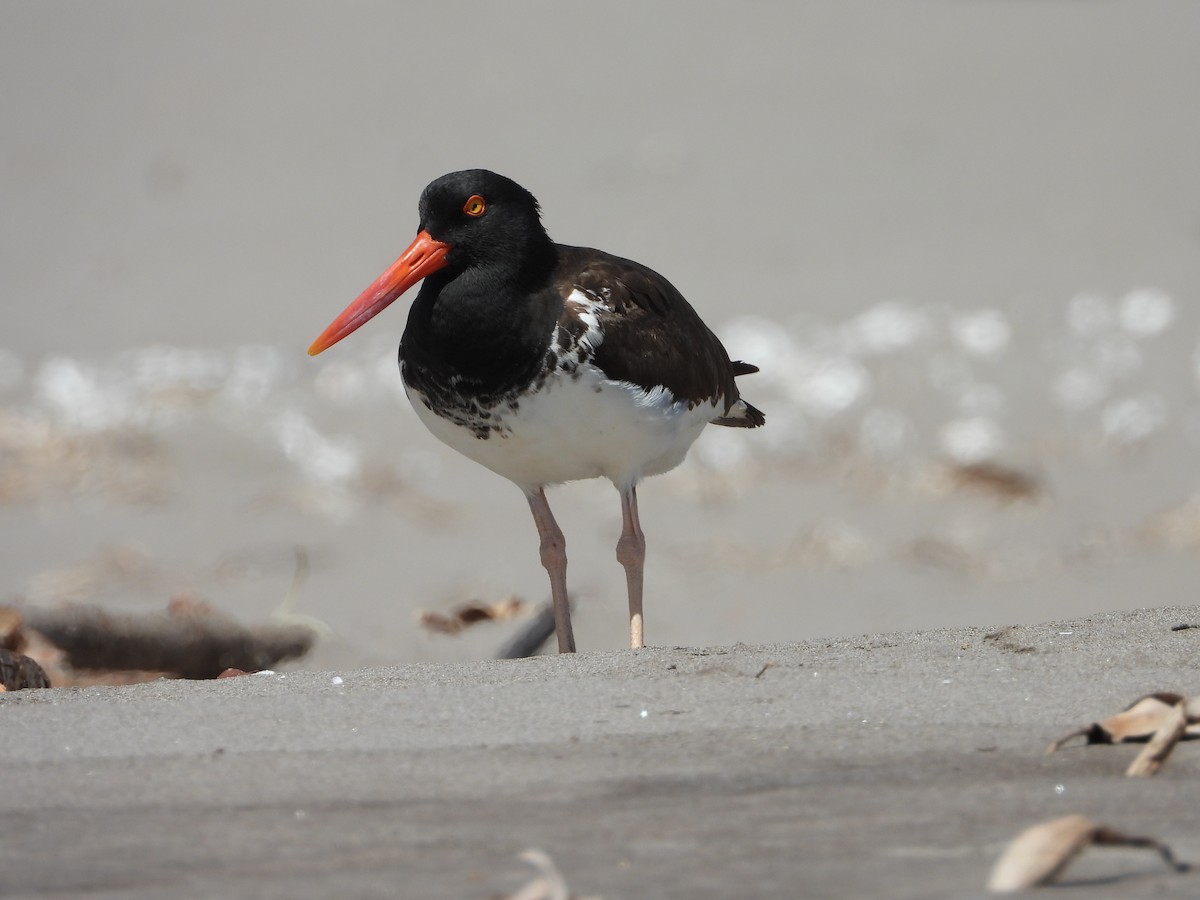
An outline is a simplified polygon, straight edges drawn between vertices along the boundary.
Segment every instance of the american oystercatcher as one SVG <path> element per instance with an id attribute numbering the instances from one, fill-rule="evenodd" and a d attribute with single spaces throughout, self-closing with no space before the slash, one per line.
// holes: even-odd
<path id="1" fill-rule="evenodd" d="M 546 485 L 606 476 L 621 494 L 623 526 L 615 555 L 626 571 L 632 648 L 643 647 L 642 594 L 645 541 L 638 517 L 636 486 L 641 479 L 677 467 L 706 424 L 756 428 L 764 424 L 764 414 L 740 398 L 734 376 L 756 372 L 754 365 L 730 360 L 722 345 L 684 298 L 665 278 L 643 265 L 596 250 L 553 243 L 543 227 L 536 198 L 512 180 L 484 169 L 450 173 L 430 183 L 419 198 L 419 233 L 400 258 L 343 311 L 308 350 L 314 356 L 350 334 L 423 278 L 399 346 L 400 370 L 407 395 L 421 420 L 442 442 L 515 483 L 527 498 L 540 538 L 540 558 L 550 577 L 559 652 L 575 651 L 567 594 L 565 541 L 545 498 Z"/>

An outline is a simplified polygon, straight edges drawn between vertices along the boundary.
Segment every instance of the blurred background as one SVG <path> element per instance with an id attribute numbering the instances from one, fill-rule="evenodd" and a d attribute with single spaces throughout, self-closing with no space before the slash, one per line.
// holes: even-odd
<path id="1" fill-rule="evenodd" d="M 1041 0 L 706 4 L 648 4 L 6 2 L 0 8 L 0 292 L 0 603 L 96 602 L 120 610 L 161 609 L 172 595 L 199 596 L 246 622 L 270 616 L 307 560 L 295 607 L 330 628 L 308 667 L 488 657 L 520 620 L 438 637 L 417 625 L 418 611 L 549 594 L 526 504 L 515 488 L 437 443 L 408 408 L 395 366 L 404 302 L 317 360 L 305 356 L 307 344 L 412 238 L 420 189 L 440 173 L 480 165 L 514 177 L 540 198 L 552 237 L 636 258 L 670 277 L 738 357 L 762 367 L 741 388 L 769 419 L 760 432 L 709 428 L 681 468 L 640 491 L 648 543 L 647 640 L 662 645 L 776 641 L 886 630 L 1060 619 L 1101 611 L 1196 602 L 1200 546 L 1200 4 Z M 609 484 L 565 485 L 550 496 L 567 537 L 580 649 L 622 647 L 627 639 L 623 572 L 614 559 L 620 504 Z"/>

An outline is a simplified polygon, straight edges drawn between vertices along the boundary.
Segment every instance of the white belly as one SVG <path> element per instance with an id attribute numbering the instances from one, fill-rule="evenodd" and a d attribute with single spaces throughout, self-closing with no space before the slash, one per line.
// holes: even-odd
<path id="1" fill-rule="evenodd" d="M 703 403 L 689 409 L 686 402 L 678 402 L 661 386 L 648 392 L 638 386 L 604 378 L 599 368 L 585 362 L 574 375 L 558 372 L 550 376 L 537 393 L 521 398 L 515 411 L 506 406 L 493 409 L 491 421 L 499 427 L 482 439 L 473 431 L 430 411 L 418 391 L 405 387 L 412 405 L 431 432 L 450 447 L 528 490 L 544 485 L 597 477 L 608 477 L 618 488 L 628 487 L 642 478 L 670 470 L 679 464 L 706 424 L 719 415 L 716 403 Z"/>

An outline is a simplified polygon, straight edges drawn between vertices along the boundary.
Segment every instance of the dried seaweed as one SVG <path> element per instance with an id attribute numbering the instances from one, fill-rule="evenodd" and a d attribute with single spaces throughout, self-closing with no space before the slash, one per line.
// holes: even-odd
<path id="1" fill-rule="evenodd" d="M 449 615 L 430 611 L 420 612 L 418 618 L 419 624 L 429 632 L 450 635 L 457 634 L 474 624 L 487 621 L 505 621 L 514 618 L 524 610 L 524 601 L 517 597 L 509 597 L 493 603 L 474 601 L 459 605 Z"/>
<path id="2" fill-rule="evenodd" d="M 1074 858 L 1088 846 L 1110 846 L 1143 847 L 1156 850 L 1167 865 L 1179 872 L 1189 871 L 1190 865 L 1177 861 L 1169 847 L 1152 838 L 1125 835 L 1103 825 L 1097 825 L 1082 815 L 1072 814 L 1034 825 L 1017 835 L 994 866 L 987 885 L 988 890 L 995 892 L 1011 892 L 1049 884 L 1056 880 Z"/>
<path id="3" fill-rule="evenodd" d="M 1200 737 L 1200 701 L 1192 700 L 1176 693 L 1160 692 L 1142 696 L 1120 713 L 1072 730 L 1050 744 L 1046 753 L 1054 753 L 1076 737 L 1085 737 L 1087 745 L 1135 742 L 1149 742 L 1125 772 L 1128 776 L 1141 777 L 1153 775 L 1160 769 L 1179 741 Z"/>

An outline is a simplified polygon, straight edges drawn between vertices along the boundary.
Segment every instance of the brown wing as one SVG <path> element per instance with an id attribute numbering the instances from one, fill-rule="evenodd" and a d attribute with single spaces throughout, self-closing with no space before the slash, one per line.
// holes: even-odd
<path id="1" fill-rule="evenodd" d="M 638 263 L 591 249 L 558 245 L 560 262 L 555 285 L 564 299 L 576 288 L 604 301 L 609 310 L 599 315 L 604 337 L 593 358 L 609 377 L 633 383 L 647 389 L 664 386 L 678 399 L 693 405 L 722 398 L 726 415 L 740 398 L 734 377 L 757 369 L 747 364 L 731 362 L 723 346 L 682 295 L 666 278 Z M 747 408 L 758 414 L 761 425 L 761 413 L 746 404 Z"/>

